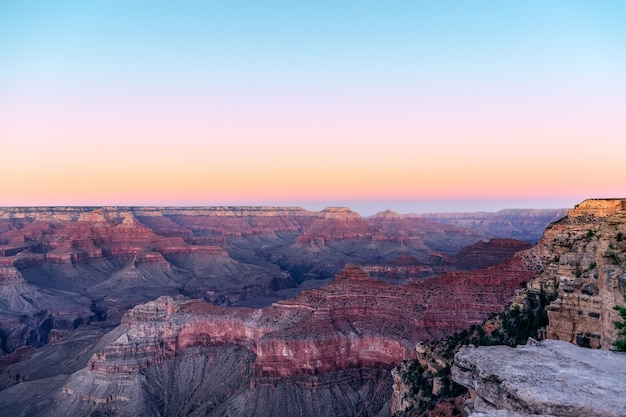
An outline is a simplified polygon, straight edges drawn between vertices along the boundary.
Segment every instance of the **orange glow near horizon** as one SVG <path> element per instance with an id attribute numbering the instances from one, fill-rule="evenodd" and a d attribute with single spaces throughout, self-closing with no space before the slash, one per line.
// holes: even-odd
<path id="1" fill-rule="evenodd" d="M 391 200 L 438 199 L 559 198 L 618 194 L 623 189 L 620 173 L 623 169 L 620 153 L 592 147 L 582 148 L 575 143 L 584 143 L 587 132 L 583 131 L 576 134 L 548 131 L 548 137 L 530 137 L 534 132 L 518 132 L 505 141 L 506 129 L 475 128 L 460 132 L 445 127 L 408 125 L 406 129 L 358 128 L 336 132 L 328 127 L 305 131 L 267 127 L 253 132 L 219 129 L 182 127 L 178 133 L 166 126 L 160 129 L 158 122 L 142 129 L 91 129 L 87 126 L 57 127 L 43 123 L 21 131 L 19 140 L 6 142 L 0 173 L 5 180 L 0 186 L 1 205 L 93 204 L 171 202 L 251 201 L 387 199 Z M 614 132 L 597 129 L 594 133 L 619 145 Z M 4 138 L 17 135 L 6 131 L 0 133 Z"/>
<path id="2" fill-rule="evenodd" d="M 615 5 L 536 5 L 487 7 L 463 5 L 453 8 L 418 2 L 383 11 L 361 4 L 357 15 L 350 6 L 314 4 L 317 14 L 284 7 L 234 10 L 229 4 L 208 2 L 193 16 L 183 7 L 145 9 L 90 3 L 74 9 L 51 6 L 45 10 L 19 3 L 0 16 L 0 54 L 6 63 L 0 70 L 0 206 L 31 205 L 68 205 L 235 204 L 309 201 L 526 200 L 538 202 L 557 199 L 575 203 L 589 197 L 617 197 L 626 195 L 626 140 L 626 87 L 623 55 L 626 34 Z M 561 16 L 558 31 L 550 15 Z M 328 22 L 327 32 L 318 29 Z"/>

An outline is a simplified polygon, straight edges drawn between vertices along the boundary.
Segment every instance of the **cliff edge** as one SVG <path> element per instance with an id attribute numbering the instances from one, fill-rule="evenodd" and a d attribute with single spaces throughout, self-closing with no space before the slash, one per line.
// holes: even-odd
<path id="1" fill-rule="evenodd" d="M 626 390 L 623 381 L 626 370 L 626 354 L 578 347 L 566 342 L 547 340 L 513 348 L 502 346 L 472 348 L 464 347 L 457 353 L 452 371 L 452 379 L 469 389 L 471 397 L 465 404 L 465 411 L 470 417 L 489 416 L 511 416 L 528 417 L 537 415 L 571 417 L 585 416 L 620 417 L 626 416 Z"/>

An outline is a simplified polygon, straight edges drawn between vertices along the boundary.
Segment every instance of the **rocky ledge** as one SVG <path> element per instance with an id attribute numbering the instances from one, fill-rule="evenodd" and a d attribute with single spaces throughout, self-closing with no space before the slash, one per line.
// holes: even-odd
<path id="1" fill-rule="evenodd" d="M 623 383 L 626 372 L 626 354 L 581 348 L 563 341 L 547 340 L 513 348 L 505 346 L 497 346 L 473 348 L 463 348 L 456 354 L 452 374 L 454 381 L 468 388 L 472 398 L 466 401 L 465 410 L 472 417 L 503 417 L 556 416 L 571 417 L 586 416 L 621 417 L 626 416 L 626 389 Z"/>
<path id="2" fill-rule="evenodd" d="M 626 211 L 626 199 L 622 198 L 610 198 L 608 199 L 588 199 L 575 206 L 576 207 L 568 212 L 568 216 L 571 217 L 589 215 L 593 215 L 598 217 L 602 217 L 614 214 L 621 211 L 622 212 Z"/>

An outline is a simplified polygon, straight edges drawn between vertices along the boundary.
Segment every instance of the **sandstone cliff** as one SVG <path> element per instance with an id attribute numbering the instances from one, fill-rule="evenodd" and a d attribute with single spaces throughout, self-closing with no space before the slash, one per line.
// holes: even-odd
<path id="1" fill-rule="evenodd" d="M 613 322 L 619 318 L 612 306 L 623 303 L 623 295 L 626 291 L 626 241 L 623 237 L 626 232 L 626 200 L 614 199 L 604 200 L 594 199 L 584 201 L 569 212 L 566 217 L 547 228 L 542 238 L 528 254 L 541 262 L 543 271 L 529 286 L 529 292 L 536 294 L 542 292 L 556 295 L 556 299 L 546 307 L 549 321 L 545 338 L 563 340 L 582 346 L 610 349 L 617 335 Z"/>

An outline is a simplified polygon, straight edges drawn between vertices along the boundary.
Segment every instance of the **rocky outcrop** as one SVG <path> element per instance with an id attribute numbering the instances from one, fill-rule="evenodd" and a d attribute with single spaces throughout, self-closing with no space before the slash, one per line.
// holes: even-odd
<path id="1" fill-rule="evenodd" d="M 618 214 L 616 213 L 626 211 L 626 199 L 613 198 L 611 199 L 588 199 L 577 205 L 576 205 L 574 209 L 568 211 L 568 217 L 586 216 L 591 215 L 597 217 L 603 217 Z"/>
<path id="2" fill-rule="evenodd" d="M 605 349 L 610 349 L 616 336 L 614 321 L 619 318 L 612 306 L 623 305 L 623 295 L 626 291 L 626 275 L 624 271 L 626 248 L 623 237 L 626 230 L 625 199 L 594 199 L 583 202 L 570 211 L 566 217 L 549 225 L 542 238 L 530 249 L 520 252 L 513 257 L 537 272 L 536 278 L 526 284 L 527 288 L 518 292 L 503 315 L 493 317 L 478 328 L 435 342 L 421 343 L 418 347 L 417 360 L 395 369 L 397 375 L 394 396 L 395 410 L 402 411 L 413 405 L 418 407 L 433 399 L 436 375 L 447 375 L 446 370 L 451 363 L 449 355 L 464 345 L 472 344 L 477 345 L 507 344 L 512 346 L 525 342 L 528 336 L 567 341 L 580 346 Z M 484 415 L 517 416 L 515 407 L 507 410 L 477 412 L 475 416 Z M 534 370 L 529 368 L 527 377 L 532 379 Z M 499 350 L 491 350 L 494 357 Z M 419 371 L 412 370 L 411 366 L 418 367 Z M 422 395 L 425 387 L 428 395 Z M 455 256 L 462 256 L 462 251 Z"/>
<path id="3" fill-rule="evenodd" d="M 623 303 L 623 296 L 626 291 L 626 241 L 623 237 L 626 233 L 626 200 L 613 199 L 605 200 L 594 199 L 585 201 L 569 212 L 568 216 L 547 228 L 542 239 L 528 253 L 529 259 L 533 258 L 541 265 L 542 273 L 528 287 L 530 292 L 546 294 L 554 300 L 546 307 L 549 323 L 546 330 L 545 338 L 569 341 L 580 346 L 609 349 L 617 336 L 613 322 L 619 318 L 612 306 Z"/>
<path id="4" fill-rule="evenodd" d="M 452 371 L 452 379 L 470 389 L 471 399 L 466 402 L 466 410 L 471 417 L 488 416 L 534 416 L 538 415 L 572 417 L 584 416 L 621 417 L 626 415 L 626 390 L 622 381 L 626 372 L 626 354 L 580 348 L 566 342 L 548 340 L 514 348 L 501 346 L 470 348 L 463 348 L 457 353 Z"/>

